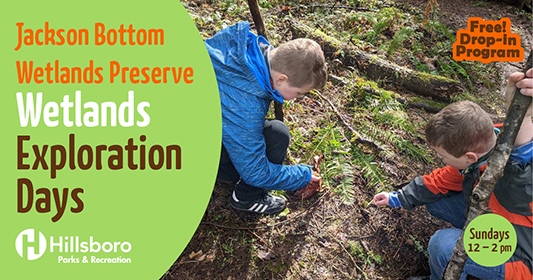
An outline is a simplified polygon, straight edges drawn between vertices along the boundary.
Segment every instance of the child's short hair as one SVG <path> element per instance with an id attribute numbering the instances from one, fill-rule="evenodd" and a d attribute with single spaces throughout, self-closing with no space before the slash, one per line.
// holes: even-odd
<path id="1" fill-rule="evenodd" d="M 311 84 L 313 88 L 323 88 L 327 79 L 327 75 L 324 55 L 322 49 L 315 41 L 308 39 L 296 39 L 284 43 L 272 51 L 270 61 L 272 69 L 288 76 L 289 84 L 294 87 L 303 87 Z"/>
<path id="2" fill-rule="evenodd" d="M 457 158 L 462 156 L 467 152 L 483 153 L 489 151 L 495 144 L 496 138 L 492 121 L 488 113 L 475 103 L 470 101 L 461 101 L 449 105 L 436 114 L 427 122 L 425 130 L 427 142 L 434 147 L 440 147 L 450 154 Z"/>

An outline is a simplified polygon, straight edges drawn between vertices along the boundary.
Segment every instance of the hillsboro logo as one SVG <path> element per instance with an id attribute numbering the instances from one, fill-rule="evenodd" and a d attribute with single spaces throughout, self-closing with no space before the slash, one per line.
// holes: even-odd
<path id="1" fill-rule="evenodd" d="M 16 251 L 22 258 L 26 258 L 28 260 L 35 260 L 39 258 L 43 255 L 47 248 L 47 244 L 45 236 L 40 232 L 38 232 L 38 238 L 36 238 L 35 231 L 34 229 L 26 229 L 21 232 L 17 237 L 15 243 Z M 25 252 L 25 247 L 27 249 Z M 36 248 L 38 249 L 36 253 Z"/>
<path id="2" fill-rule="evenodd" d="M 83 254 L 102 253 L 108 254 L 123 253 L 129 253 L 132 249 L 131 243 L 126 241 L 115 242 L 111 241 L 98 241 L 92 236 L 88 236 L 88 240 L 75 236 L 49 236 L 49 243 L 47 243 L 46 238 L 42 233 L 33 229 L 25 229 L 17 237 L 15 243 L 16 250 L 20 257 L 30 260 L 35 260 L 40 258 L 48 248 L 51 254 L 71 253 L 81 253 L 81 263 L 131 263 L 131 259 L 120 256 L 114 256 L 101 258 L 93 255 L 87 256 Z M 70 257 L 62 255 L 58 256 L 58 262 L 67 263 L 80 263 L 80 256 L 74 257 L 74 254 L 71 254 Z"/>

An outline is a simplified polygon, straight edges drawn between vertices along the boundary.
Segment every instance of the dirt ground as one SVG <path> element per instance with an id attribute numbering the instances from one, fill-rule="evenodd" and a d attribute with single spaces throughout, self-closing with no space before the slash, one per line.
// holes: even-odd
<path id="1" fill-rule="evenodd" d="M 370 179 L 360 174 L 359 168 L 354 168 L 353 189 L 354 195 L 348 204 L 330 187 L 308 200 L 301 201 L 288 194 L 288 211 L 278 215 L 266 216 L 240 213 L 233 210 L 228 202 L 234 185 L 217 181 L 205 214 L 196 232 L 187 247 L 161 279 L 324 279 L 404 279 L 416 275 L 429 275 L 427 248 L 428 240 L 437 229 L 452 226 L 431 216 L 423 206 L 411 211 L 374 206 L 370 202 L 378 189 L 370 185 Z M 440 20 L 453 32 L 466 28 L 467 19 L 473 15 L 492 19 L 497 15 L 510 17 L 514 31 L 521 35 L 523 46 L 532 46 L 531 17 L 525 16 L 512 6 L 494 1 L 438 0 L 439 7 L 438 14 Z M 425 174 L 444 164 L 430 151 L 433 160 L 428 162 L 411 160 L 407 158 L 379 159 L 379 166 L 387 175 L 388 184 L 394 189 L 410 181 L 418 175 Z M 331 113 L 331 109 L 318 99 L 307 97 L 297 102 L 304 109 L 286 109 L 286 118 L 291 122 L 296 122 L 299 130 L 311 130 L 319 124 L 317 118 L 325 116 L 342 125 Z M 521 63 L 498 62 L 492 65 L 491 79 L 500 79 L 495 82 L 499 93 L 509 74 L 523 68 Z M 218 9 L 229 2 L 205 1 L 185 1 L 184 6 L 193 14 L 215 14 Z M 485 104 L 485 97 L 499 94 L 473 81 L 476 88 L 472 93 L 497 120 L 501 118 L 502 105 Z M 397 8 L 424 11 L 427 4 L 426 0 L 395 1 Z M 408 109 L 409 120 L 414 123 L 423 123 L 432 115 L 420 109 Z M 336 104 L 344 102 L 340 93 L 334 96 L 332 92 L 343 92 L 343 88 L 329 84 L 324 94 Z M 282 1 L 279 6 L 261 10 L 269 16 L 282 16 L 289 2 Z M 291 158 L 298 158 L 299 148 L 290 150 Z M 413 140 L 429 150 L 423 138 Z M 343 69 L 330 67 L 335 74 L 342 74 Z M 199 26 L 201 32 L 211 35 L 211 30 Z M 235 19 L 251 19 L 247 13 Z M 332 177 L 333 182 L 343 180 L 343 176 Z M 229 18 L 222 13 L 220 20 Z"/>

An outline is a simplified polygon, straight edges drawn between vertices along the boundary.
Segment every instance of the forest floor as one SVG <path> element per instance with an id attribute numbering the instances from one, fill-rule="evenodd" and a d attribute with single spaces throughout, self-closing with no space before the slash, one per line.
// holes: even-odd
<path id="1" fill-rule="evenodd" d="M 292 38 L 287 19 L 299 21 L 360 49 L 414 70 L 440 75 L 460 81 L 463 91 L 448 100 L 435 100 L 419 96 L 383 80 L 369 81 L 364 72 L 343 63 L 341 59 L 328 59 L 329 73 L 342 79 L 343 83 L 329 81 L 325 87 L 302 98 L 284 104 L 285 121 L 291 130 L 292 139 L 286 164 L 311 163 L 314 155 L 323 153 L 322 174 L 324 189 L 309 200 L 300 201 L 287 193 L 277 192 L 288 199 L 288 209 L 277 215 L 266 216 L 238 213 L 229 206 L 232 184 L 217 182 L 203 219 L 187 247 L 161 279 L 404 279 L 414 275 L 429 275 L 427 247 L 428 240 L 436 230 L 452 226 L 431 216 L 423 206 L 411 211 L 374 206 L 371 202 L 374 194 L 384 190 L 392 191 L 420 175 L 427 174 L 435 168 L 442 167 L 443 163 L 424 141 L 424 125 L 433 113 L 403 105 L 396 97 L 408 98 L 440 108 L 451 102 L 468 99 L 477 102 L 493 116 L 495 122 L 501 121 L 505 114 L 502 90 L 510 73 L 521 70 L 522 63 L 499 62 L 484 64 L 477 62 L 457 62 L 452 59 L 452 47 L 457 30 L 466 28 L 467 18 L 476 16 L 492 20 L 510 17 L 513 31 L 522 37 L 522 46 L 532 46 L 532 15 L 511 6 L 494 1 L 438 0 L 439 7 L 430 12 L 428 24 L 422 24 L 427 0 L 392 1 L 388 0 L 310 1 L 276 1 L 259 1 L 270 42 L 275 46 Z M 187 1 L 181 2 L 193 18 L 204 39 L 211 37 L 219 30 L 242 20 L 252 21 L 246 0 L 206 1 Z M 358 136 L 364 136 L 381 148 L 377 149 L 353 141 Z M 372 94 L 365 91 L 365 87 L 380 89 Z M 531 47 L 524 47 L 527 57 Z"/>

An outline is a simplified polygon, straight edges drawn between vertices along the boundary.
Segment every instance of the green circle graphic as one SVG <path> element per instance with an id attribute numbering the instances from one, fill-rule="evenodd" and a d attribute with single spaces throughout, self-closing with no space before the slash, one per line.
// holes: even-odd
<path id="1" fill-rule="evenodd" d="M 221 144 L 221 120 L 218 90 L 212 65 L 198 30 L 179 1 L 32 1 L 7 2 L 2 9 L 0 51 L 0 84 L 2 88 L 1 117 L 2 122 L 0 210 L 3 224 L 0 233 L 1 279 L 66 279 L 158 279 L 177 258 L 190 240 L 202 217 L 210 197 L 216 176 Z"/>
<path id="2" fill-rule="evenodd" d="M 516 249 L 517 243 L 517 238 L 515 230 L 511 223 L 502 216 L 495 214 L 485 214 L 477 217 L 469 223 L 465 231 L 464 238 L 464 247 L 467 254 L 473 261 L 483 266 L 492 267 L 500 265 L 506 262 L 513 254 Z"/>

